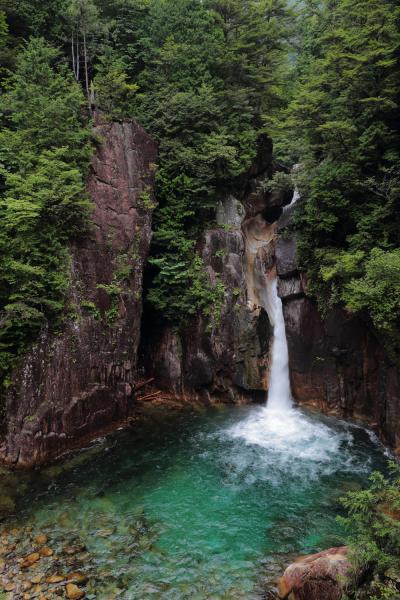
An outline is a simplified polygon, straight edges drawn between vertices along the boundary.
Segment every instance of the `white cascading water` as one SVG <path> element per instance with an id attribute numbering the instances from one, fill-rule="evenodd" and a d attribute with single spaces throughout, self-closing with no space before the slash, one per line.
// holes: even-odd
<path id="1" fill-rule="evenodd" d="M 277 290 L 277 279 L 272 280 L 270 295 L 270 301 L 273 311 L 274 335 L 272 346 L 270 380 L 268 396 L 267 408 L 272 411 L 286 411 L 291 409 L 292 405 L 292 400 L 289 377 L 289 367 L 288 350 L 283 312 L 282 303 Z"/>
<path id="2" fill-rule="evenodd" d="M 243 420 L 229 428 L 227 432 L 231 437 L 243 439 L 245 443 L 262 449 L 263 461 L 267 458 L 272 482 L 276 479 L 274 473 L 291 472 L 294 476 L 298 471 L 300 460 L 309 477 L 317 476 L 322 472 L 328 473 L 332 469 L 337 468 L 337 464 L 340 459 L 340 448 L 343 443 L 351 443 L 352 435 L 348 432 L 339 433 L 331 427 L 294 407 L 290 386 L 289 371 L 288 349 L 282 303 L 277 290 L 277 278 L 268 281 L 265 297 L 269 316 L 274 328 L 274 334 L 271 351 L 271 364 L 268 397 L 265 407 L 250 409 L 250 414 Z M 287 209 L 297 201 L 299 194 L 295 191 L 291 205 Z M 342 469 L 347 458 L 342 457 Z"/>

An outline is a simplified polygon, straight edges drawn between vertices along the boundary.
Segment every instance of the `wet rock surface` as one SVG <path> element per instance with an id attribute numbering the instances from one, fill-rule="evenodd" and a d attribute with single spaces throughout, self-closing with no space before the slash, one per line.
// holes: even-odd
<path id="1" fill-rule="evenodd" d="M 154 164 L 156 160 L 156 145 L 136 122 L 115 123 L 103 122 L 97 115 L 96 136 L 102 141 L 92 161 L 92 170 L 87 187 L 94 205 L 89 232 L 85 239 L 71 248 L 71 266 L 68 304 L 71 314 L 60 333 L 54 334 L 45 330 L 14 376 L 14 384 L 6 399 L 6 433 L 1 449 L 1 461 L 17 467 L 29 467 L 46 461 L 86 442 L 125 418 L 131 409 L 131 395 L 136 376 L 136 366 L 142 310 L 142 284 L 143 266 L 147 258 L 151 236 L 151 217 L 154 206 Z"/>
<path id="2" fill-rule="evenodd" d="M 313 299 L 307 295 L 307 283 L 303 274 L 298 269 L 296 259 L 296 238 L 292 235 L 279 237 L 276 247 L 276 258 L 278 278 L 278 292 L 282 298 L 289 354 L 289 362 L 292 392 L 297 402 L 313 405 L 323 410 L 346 416 L 364 419 L 374 427 L 384 441 L 394 447 L 400 446 L 400 433 L 398 427 L 400 416 L 400 378 L 397 368 L 390 362 L 380 341 L 369 322 L 360 316 L 351 314 L 341 308 L 331 309 L 323 319 Z"/>
<path id="3" fill-rule="evenodd" d="M 341 600 L 344 592 L 344 586 L 347 574 L 350 572 L 351 566 L 347 558 L 348 547 L 342 547 L 338 548 L 332 548 L 310 556 L 302 557 L 288 567 L 278 582 L 278 597 L 282 600 Z"/>
<path id="4" fill-rule="evenodd" d="M 144 365 L 146 372 L 155 377 L 157 385 L 184 397 L 197 399 L 206 403 L 229 402 L 263 401 L 268 387 L 270 352 L 272 329 L 268 316 L 267 281 L 274 267 L 274 245 L 276 226 L 266 220 L 266 212 L 270 209 L 281 211 L 281 207 L 291 201 L 287 195 L 266 191 L 261 184 L 263 179 L 272 175 L 273 171 L 270 140 L 262 139 L 259 144 L 259 155 L 253 167 L 238 183 L 237 195 L 228 194 L 220 200 L 217 209 L 217 221 L 219 227 L 207 230 L 199 241 L 199 248 L 211 285 L 218 281 L 224 283 L 225 293 L 220 320 L 211 326 L 209 319 L 201 315 L 196 316 L 183 331 L 178 331 L 162 323 L 149 323 L 144 326 L 147 342 L 144 348 Z"/>

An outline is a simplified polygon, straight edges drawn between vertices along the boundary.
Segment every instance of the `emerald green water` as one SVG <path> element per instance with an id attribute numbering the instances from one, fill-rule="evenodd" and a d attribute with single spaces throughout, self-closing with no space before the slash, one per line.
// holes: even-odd
<path id="1" fill-rule="evenodd" d="M 291 410 L 284 414 L 269 415 L 260 407 L 232 407 L 198 413 L 181 413 L 167 417 L 153 416 L 131 431 L 118 434 L 84 453 L 61 469 L 40 473 L 19 506 L 19 521 L 64 540 L 79 536 L 94 559 L 101 581 L 93 598 L 117 597 L 131 600 L 158 599 L 168 600 L 245 599 L 261 598 L 266 579 L 272 578 L 291 553 L 309 553 L 343 541 L 343 534 L 334 518 L 339 511 L 338 498 L 346 491 L 365 483 L 371 470 L 385 465 L 384 451 L 365 430 L 333 419 Z"/>

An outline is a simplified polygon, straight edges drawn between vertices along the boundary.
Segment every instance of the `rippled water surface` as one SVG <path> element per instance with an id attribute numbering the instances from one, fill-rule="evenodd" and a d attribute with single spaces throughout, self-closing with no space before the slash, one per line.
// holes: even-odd
<path id="1" fill-rule="evenodd" d="M 283 414 L 258 407 L 231 407 L 196 413 L 180 413 L 167 417 L 153 416 L 129 432 L 115 436 L 64 465 L 41 474 L 20 505 L 20 521 L 31 523 L 34 528 L 66 537 L 78 535 L 93 557 L 104 582 L 93 598 L 117 597 L 131 600 L 158 599 L 168 600 L 243 599 L 260 598 L 265 581 L 291 553 L 309 553 L 343 541 L 343 534 L 334 518 L 340 510 L 338 499 L 345 491 L 364 484 L 372 468 L 385 466 L 385 458 L 381 448 L 364 429 L 330 418 L 318 416 L 292 409 Z"/>

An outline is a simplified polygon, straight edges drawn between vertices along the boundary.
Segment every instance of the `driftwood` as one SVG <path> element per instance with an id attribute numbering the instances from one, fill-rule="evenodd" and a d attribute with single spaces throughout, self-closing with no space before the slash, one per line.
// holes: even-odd
<path id="1" fill-rule="evenodd" d="M 140 382 L 134 386 L 133 392 L 135 393 L 136 392 L 144 387 L 150 383 L 154 381 L 154 377 L 147 380 Z"/>
<path id="2" fill-rule="evenodd" d="M 155 398 L 162 394 L 162 392 L 161 391 L 157 391 L 146 395 L 144 396 L 140 396 L 136 399 L 141 401 L 148 400 Z"/>

